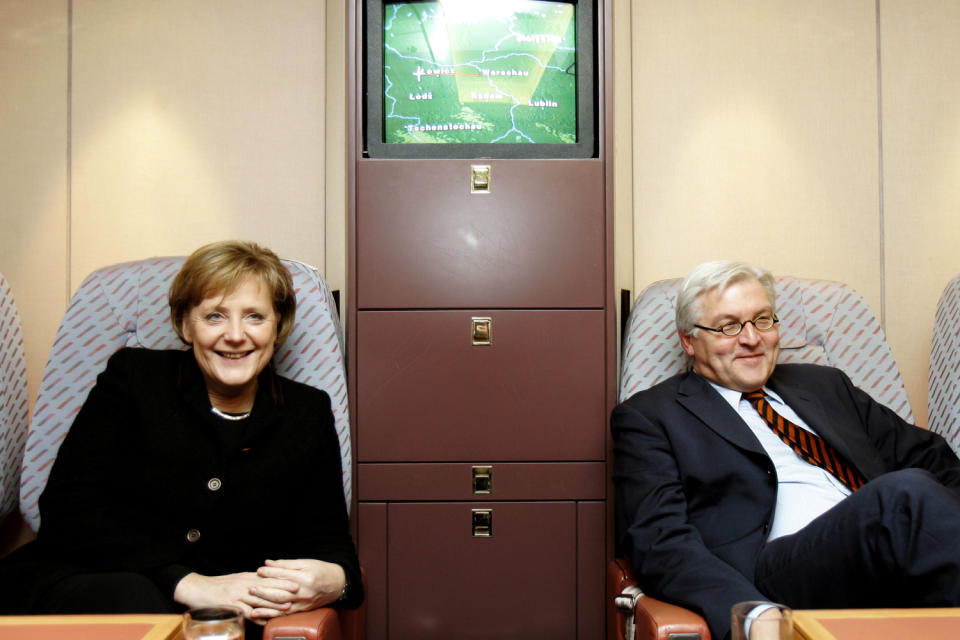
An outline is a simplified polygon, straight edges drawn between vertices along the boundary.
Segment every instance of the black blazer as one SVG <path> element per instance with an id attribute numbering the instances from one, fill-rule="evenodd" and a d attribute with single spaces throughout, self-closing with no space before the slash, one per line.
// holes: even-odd
<path id="1" fill-rule="evenodd" d="M 617 537 L 620 552 L 630 556 L 640 586 L 650 594 L 696 611 L 705 617 L 715 637 L 723 638 L 730 626 L 730 607 L 738 601 L 767 600 L 753 585 L 755 563 L 769 533 L 776 501 L 777 481 L 774 466 L 745 422 L 705 379 L 691 371 L 673 377 L 628 399 L 612 411 Z M 960 488 L 960 462 L 941 436 L 909 424 L 858 388 L 839 369 L 805 364 L 778 364 L 768 384 L 791 408 L 852 463 L 868 480 L 895 469 L 917 467 L 929 470 L 948 486 Z"/>
<path id="2" fill-rule="evenodd" d="M 208 576 L 255 570 L 267 559 L 313 558 L 336 563 L 344 567 L 351 589 L 343 607 L 357 607 L 363 596 L 359 565 L 349 530 L 342 485 L 340 448 L 327 393 L 275 375 L 269 366 L 261 375 L 253 411 L 249 419 L 229 423 L 211 414 L 205 384 L 192 352 L 122 349 L 112 356 L 74 422 L 58 454 L 40 502 L 41 525 L 37 541 L 21 549 L 0 566 L 0 592 L 9 599 L 2 608 L 29 610 L 45 588 L 73 573 L 124 570 L 144 573 L 172 597 L 175 584 L 191 570 Z M 223 430 L 244 429 L 236 438 Z M 10 585 L 12 575 L 19 575 L 20 585 Z"/>

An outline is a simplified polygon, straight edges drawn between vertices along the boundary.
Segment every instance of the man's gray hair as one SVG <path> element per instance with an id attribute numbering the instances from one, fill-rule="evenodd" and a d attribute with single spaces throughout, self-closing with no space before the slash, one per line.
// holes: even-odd
<path id="1" fill-rule="evenodd" d="M 676 303 L 676 323 L 678 330 L 694 337 L 699 331 L 694 325 L 699 322 L 702 309 L 702 296 L 715 288 L 721 294 L 730 286 L 744 280 L 756 280 L 765 288 L 772 310 L 776 314 L 776 297 L 774 276 L 766 269 L 749 263 L 727 260 L 718 260 L 703 263 L 695 267 L 681 284 Z"/>

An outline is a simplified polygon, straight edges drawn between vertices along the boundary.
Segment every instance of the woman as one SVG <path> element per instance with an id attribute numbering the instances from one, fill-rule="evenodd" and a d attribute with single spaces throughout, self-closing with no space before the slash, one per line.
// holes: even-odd
<path id="1" fill-rule="evenodd" d="M 206 605 L 231 604 L 240 608 L 248 620 L 260 623 L 277 616 L 331 604 L 352 609 L 362 602 L 363 592 L 342 489 L 340 451 L 328 394 L 276 375 L 270 362 L 276 348 L 289 335 L 295 315 L 295 296 L 290 275 L 275 254 L 250 242 L 221 242 L 202 247 L 188 258 L 170 288 L 171 321 L 190 351 L 121 350 L 113 355 L 88 396 L 59 452 L 40 502 L 42 524 L 37 539 L 0 563 L 0 609 L 7 613 L 116 613 L 175 612 Z"/>

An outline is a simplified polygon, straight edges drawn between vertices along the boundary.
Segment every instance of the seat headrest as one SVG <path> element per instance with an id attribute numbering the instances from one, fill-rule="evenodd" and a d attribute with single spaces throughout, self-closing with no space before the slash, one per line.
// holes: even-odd
<path id="1" fill-rule="evenodd" d="M 135 343 L 127 345 L 153 349 L 185 349 L 186 345 L 179 338 L 171 325 L 168 299 L 169 287 L 186 258 L 180 257 L 160 257 L 140 262 L 137 276 L 138 305 L 136 310 Z"/>
<path id="2" fill-rule="evenodd" d="M 781 349 L 795 349 L 804 347 L 811 341 L 808 332 L 808 326 L 804 305 L 803 284 L 795 278 L 789 277 L 779 277 L 776 282 L 777 301 L 776 299 L 777 314 L 781 322 L 779 328 Z M 822 336 L 818 344 L 822 345 Z"/>

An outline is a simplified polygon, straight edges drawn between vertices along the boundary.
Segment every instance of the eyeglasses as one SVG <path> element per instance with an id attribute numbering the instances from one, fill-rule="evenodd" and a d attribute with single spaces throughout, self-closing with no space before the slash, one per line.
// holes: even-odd
<path id="1" fill-rule="evenodd" d="M 712 328 L 704 326 L 698 324 L 694 324 L 695 327 L 701 329 L 717 333 L 721 333 L 726 336 L 733 337 L 739 335 L 748 323 L 753 324 L 757 331 L 765 332 L 772 329 L 779 321 L 776 315 L 770 316 L 765 316 L 761 315 L 752 320 L 744 322 L 737 322 L 729 323 L 718 328 Z"/>

